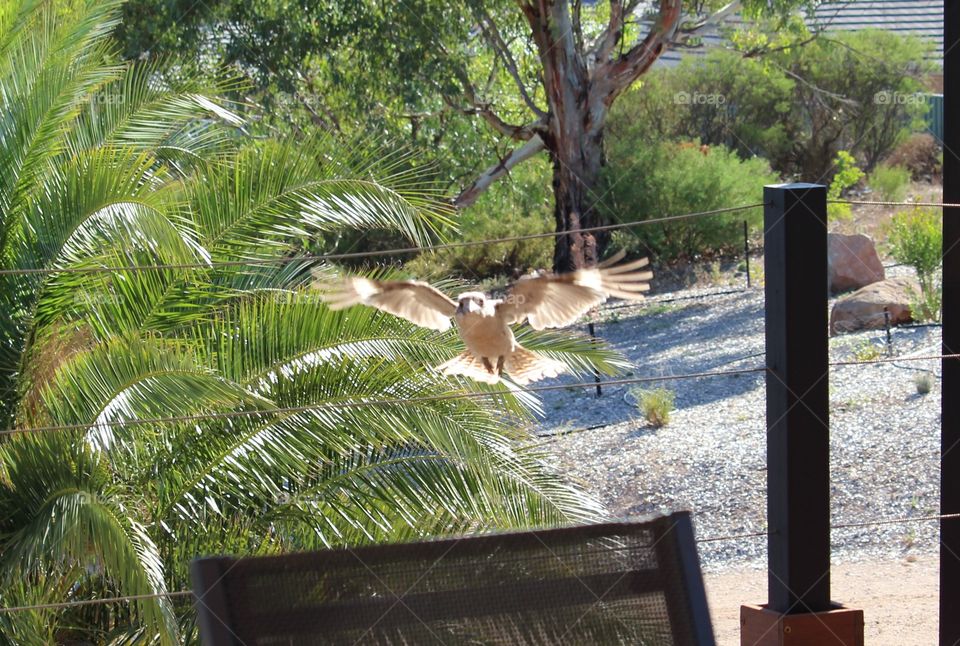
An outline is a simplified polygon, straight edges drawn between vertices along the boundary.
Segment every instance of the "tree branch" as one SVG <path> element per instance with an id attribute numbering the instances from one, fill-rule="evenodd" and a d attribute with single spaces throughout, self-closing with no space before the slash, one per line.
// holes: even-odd
<path id="1" fill-rule="evenodd" d="M 680 30 L 686 33 L 691 34 L 700 30 L 705 27 L 721 23 L 726 17 L 740 9 L 741 4 L 741 0 L 733 0 L 726 5 L 715 12 L 692 24 L 692 25 L 680 27 Z"/>
<path id="2" fill-rule="evenodd" d="M 533 122 L 521 125 L 512 124 L 505 121 L 493 111 L 489 103 L 481 102 L 476 100 L 472 105 L 468 106 L 457 105 L 450 97 L 443 95 L 443 100 L 450 108 L 466 115 L 477 115 L 484 119 L 496 132 L 519 141 L 527 141 L 535 135 L 536 129 L 541 122 Z"/>
<path id="3" fill-rule="evenodd" d="M 527 141 L 535 134 L 535 123 L 520 125 L 511 124 L 505 121 L 494 112 L 490 103 L 480 100 L 466 70 L 459 66 L 454 66 L 453 72 L 463 88 L 464 95 L 470 105 L 466 107 L 459 105 L 441 90 L 441 95 L 445 103 L 452 108 L 468 115 L 479 115 L 496 131 L 517 140 Z"/>
<path id="4" fill-rule="evenodd" d="M 622 36 L 624 24 L 624 8 L 621 0 L 610 0 L 610 16 L 606 27 L 598 39 L 593 54 L 594 61 L 599 64 L 608 60 L 616 45 Z"/>
<path id="5" fill-rule="evenodd" d="M 479 196 L 495 182 L 501 178 L 517 165 L 530 158 L 545 148 L 544 142 L 538 135 L 534 135 L 522 146 L 512 151 L 497 163 L 486 170 L 453 200 L 453 205 L 459 209 L 465 208 L 473 204 Z"/>
<path id="6" fill-rule="evenodd" d="M 596 75 L 598 80 L 605 80 L 603 91 L 608 105 L 625 89 L 650 68 L 663 52 L 675 33 L 680 21 L 683 0 L 660 0 L 660 8 L 658 18 L 644 39 L 634 45 L 625 53 L 613 61 L 603 64 L 604 69 Z"/>
<path id="7" fill-rule="evenodd" d="M 514 81 L 525 104 L 539 118 L 543 118 L 546 113 L 535 104 L 519 74 L 517 63 L 497 27 L 492 17 L 482 7 L 478 10 L 480 22 L 481 31 L 490 46 L 501 61 Z"/>

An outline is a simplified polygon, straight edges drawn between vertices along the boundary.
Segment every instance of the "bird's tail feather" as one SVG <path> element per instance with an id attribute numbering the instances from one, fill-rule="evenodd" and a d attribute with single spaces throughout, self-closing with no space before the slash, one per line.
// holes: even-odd
<path id="1" fill-rule="evenodd" d="M 481 359 L 468 350 L 437 367 L 437 370 L 446 375 L 463 375 L 484 383 L 494 384 L 500 382 L 500 377 L 495 370 L 492 372 L 487 370 Z"/>
<path id="2" fill-rule="evenodd" d="M 517 384 L 525 384 L 547 378 L 555 377 L 567 370 L 566 365 L 560 362 L 529 350 L 521 346 L 517 345 L 505 362 L 504 369 Z"/>

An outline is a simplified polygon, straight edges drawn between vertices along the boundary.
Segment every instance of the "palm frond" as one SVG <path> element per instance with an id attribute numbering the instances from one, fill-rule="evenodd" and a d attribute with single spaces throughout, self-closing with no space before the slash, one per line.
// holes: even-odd
<path id="1" fill-rule="evenodd" d="M 89 351 L 79 353 L 63 362 L 41 392 L 41 408 L 32 416 L 46 424 L 90 424 L 87 441 L 103 450 L 124 452 L 150 434 L 149 427 L 124 427 L 115 425 L 124 421 L 232 410 L 240 406 L 272 408 L 271 402 L 253 392 L 227 380 L 217 373 L 197 363 L 194 354 L 184 343 L 160 338 L 126 338 L 118 337 Z"/>
<path id="2" fill-rule="evenodd" d="M 137 501 L 110 483 L 107 471 L 94 453 L 77 443 L 75 434 L 20 437 L 6 444 L 0 456 L 6 461 L 11 482 L 0 489 L 3 530 L 0 534 L 0 574 L 7 586 L 13 573 L 51 573 L 66 563 L 77 563 L 99 568 L 127 594 L 158 594 L 166 591 L 163 565 L 155 544 L 144 527 L 126 510 Z M 167 644 L 177 641 L 176 620 L 166 599 L 158 598 L 137 602 L 141 620 Z"/>
<path id="3" fill-rule="evenodd" d="M 211 153 L 226 154 L 231 135 L 218 124 L 240 125 L 243 120 L 216 96 L 237 89 L 237 79 L 224 74 L 221 78 L 177 77 L 164 73 L 171 63 L 157 59 L 150 62 L 128 64 L 118 78 L 100 87 L 88 97 L 76 125 L 69 133 L 68 146 L 73 155 L 103 145 L 123 146 L 142 152 L 149 152 L 164 158 L 182 158 L 207 159 Z"/>
<path id="4" fill-rule="evenodd" d="M 515 330 L 517 341 L 525 347 L 566 364 L 575 375 L 585 375 L 597 372 L 606 375 L 619 375 L 634 367 L 621 353 L 601 339 L 595 339 L 569 329 L 538 331 L 525 326 Z"/>

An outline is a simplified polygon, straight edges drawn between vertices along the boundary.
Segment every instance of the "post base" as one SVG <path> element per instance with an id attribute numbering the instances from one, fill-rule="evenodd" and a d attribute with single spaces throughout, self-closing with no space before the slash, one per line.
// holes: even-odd
<path id="1" fill-rule="evenodd" d="M 741 622 L 741 646 L 864 646 L 864 619 L 863 610 L 846 608 L 838 604 L 832 610 L 821 612 L 783 615 L 760 605 L 742 605 L 740 614 Z"/>

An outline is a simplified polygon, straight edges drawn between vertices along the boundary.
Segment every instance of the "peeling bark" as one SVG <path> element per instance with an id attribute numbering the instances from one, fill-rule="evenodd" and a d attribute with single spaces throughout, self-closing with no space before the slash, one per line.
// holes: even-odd
<path id="1" fill-rule="evenodd" d="M 611 14 L 605 30 L 589 48 L 582 41 L 578 14 L 571 15 L 570 0 L 531 0 L 517 2 L 531 29 L 531 36 L 538 51 L 543 72 L 542 77 L 548 112 L 531 125 L 512 129 L 501 123 L 490 123 L 494 128 L 515 138 L 535 128 L 537 135 L 484 173 L 454 201 L 458 208 L 472 204 L 480 193 L 514 166 L 546 147 L 553 164 L 553 184 L 557 232 L 562 233 L 556 240 L 554 270 L 567 271 L 595 264 L 606 245 L 607 236 L 584 233 L 582 229 L 602 225 L 597 206 L 596 188 L 603 164 L 603 137 L 605 120 L 615 99 L 652 66 L 676 31 L 681 15 L 681 0 L 660 0 L 659 16 L 646 37 L 632 45 L 621 55 L 613 54 L 623 37 L 625 22 L 638 4 L 634 1 L 610 0 Z M 492 114 L 480 114 L 490 122 Z M 487 25 L 493 35 L 496 25 Z"/>

